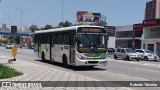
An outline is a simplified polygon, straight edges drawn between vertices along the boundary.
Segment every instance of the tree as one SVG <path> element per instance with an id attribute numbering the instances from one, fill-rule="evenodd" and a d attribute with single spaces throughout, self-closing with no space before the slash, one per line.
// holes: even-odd
<path id="1" fill-rule="evenodd" d="M 64 26 L 65 27 L 73 26 L 72 25 L 72 23 L 68 21 L 65 21 Z"/>
<path id="2" fill-rule="evenodd" d="M 58 25 L 58 27 L 64 27 L 64 22 L 60 22 Z"/>
<path id="3" fill-rule="evenodd" d="M 64 21 L 66 22 L 61 22 L 57 25 L 60 27 L 67 27 L 72 26 L 72 23 L 68 21 Z"/>
<path id="4" fill-rule="evenodd" d="M 45 28 L 43 27 L 39 28 L 37 29 L 39 30 L 45 30 Z"/>
<path id="5" fill-rule="evenodd" d="M 52 26 L 47 24 L 45 27 L 45 30 L 54 28 Z"/>
<path id="6" fill-rule="evenodd" d="M 20 35 L 16 35 L 18 36 L 15 36 L 15 43 L 20 44 Z"/>
<path id="7" fill-rule="evenodd" d="M 37 25 L 31 25 L 31 27 L 29 28 L 33 33 L 35 30 L 39 30 L 38 29 Z"/>

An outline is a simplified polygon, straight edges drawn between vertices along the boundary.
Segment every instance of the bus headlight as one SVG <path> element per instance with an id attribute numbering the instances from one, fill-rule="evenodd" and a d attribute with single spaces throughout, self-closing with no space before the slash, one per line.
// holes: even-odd
<path id="1" fill-rule="evenodd" d="M 84 55 L 78 54 L 77 53 L 77 57 L 80 59 L 85 60 L 87 58 L 83 56 Z"/>

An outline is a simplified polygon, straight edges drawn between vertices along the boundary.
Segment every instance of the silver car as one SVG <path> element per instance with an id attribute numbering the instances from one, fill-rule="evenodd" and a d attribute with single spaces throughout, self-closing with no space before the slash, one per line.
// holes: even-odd
<path id="1" fill-rule="evenodd" d="M 135 60 L 139 61 L 141 59 L 141 55 L 137 53 L 131 48 L 120 48 L 119 50 L 118 48 L 114 55 L 114 57 L 115 59 L 120 58 L 125 59 L 129 61 L 131 60 Z"/>
<path id="2" fill-rule="evenodd" d="M 136 49 L 135 51 L 141 55 L 141 59 L 146 61 L 151 60 L 156 61 L 160 61 L 160 60 L 157 54 L 156 54 L 149 50 L 143 49 Z"/>
<path id="3" fill-rule="evenodd" d="M 7 43 L 5 47 L 7 49 L 12 49 L 13 46 L 15 46 L 11 43 Z"/>

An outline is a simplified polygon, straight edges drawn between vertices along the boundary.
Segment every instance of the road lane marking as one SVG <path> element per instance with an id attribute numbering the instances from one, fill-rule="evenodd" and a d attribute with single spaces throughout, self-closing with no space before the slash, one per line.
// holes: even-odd
<path id="1" fill-rule="evenodd" d="M 160 67 L 160 65 L 158 64 L 151 63 L 147 62 L 149 63 L 143 62 L 139 62 L 129 61 L 129 62 L 122 60 L 115 60 L 109 59 L 109 61 L 113 60 L 112 61 L 125 63 L 132 64 L 142 65 L 146 66 L 159 67 Z"/>
<path id="2" fill-rule="evenodd" d="M 142 65 L 149 65 L 149 63 L 145 63 Z"/>
<path id="3" fill-rule="evenodd" d="M 160 71 L 148 70 L 147 69 L 135 68 L 138 70 L 147 71 L 152 72 L 156 72 L 156 73 L 160 72 Z"/>

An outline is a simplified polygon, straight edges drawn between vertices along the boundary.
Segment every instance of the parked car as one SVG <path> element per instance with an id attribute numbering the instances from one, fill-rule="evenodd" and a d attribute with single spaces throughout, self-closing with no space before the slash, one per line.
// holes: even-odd
<path id="1" fill-rule="evenodd" d="M 113 48 L 108 48 L 107 51 L 113 53 L 115 52 L 115 49 Z"/>
<path id="2" fill-rule="evenodd" d="M 151 60 L 156 61 L 160 61 L 160 60 L 157 54 L 156 54 L 149 50 L 143 49 L 136 49 L 135 51 L 141 55 L 141 59 L 146 61 Z"/>
<path id="3" fill-rule="evenodd" d="M 12 49 L 13 46 L 15 46 L 11 43 L 7 43 L 5 47 L 7 49 Z"/>
<path id="4" fill-rule="evenodd" d="M 130 61 L 131 60 L 135 60 L 139 61 L 141 59 L 141 55 L 138 53 L 136 53 L 134 49 L 130 48 L 118 48 L 115 53 L 114 56 L 115 59 L 120 58 Z"/>
<path id="5" fill-rule="evenodd" d="M 5 46 L 5 43 L 1 42 L 0 41 L 0 46 Z"/>
<path id="6" fill-rule="evenodd" d="M 30 49 L 34 49 L 34 46 L 33 45 L 29 45 L 28 48 Z"/>

